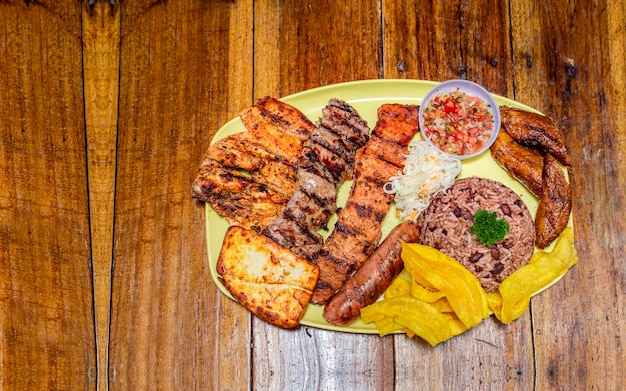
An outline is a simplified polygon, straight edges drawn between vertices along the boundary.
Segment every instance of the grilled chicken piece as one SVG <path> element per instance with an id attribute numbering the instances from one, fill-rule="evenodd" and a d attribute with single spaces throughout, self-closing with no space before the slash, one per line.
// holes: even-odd
<path id="1" fill-rule="evenodd" d="M 571 160 L 568 152 L 564 144 L 563 136 L 551 118 L 546 116 L 523 110 L 514 108 L 502 107 L 500 110 L 502 124 L 510 136 L 519 143 L 532 148 L 536 148 L 551 154 L 559 160 L 564 166 L 571 166 Z"/>
<path id="2" fill-rule="evenodd" d="M 501 129 L 495 141 L 490 149 L 491 154 L 495 161 L 514 177 L 529 189 L 533 193 L 539 198 L 542 193 L 542 185 L 543 157 L 540 152 L 526 147 L 518 143 L 507 133 L 505 129 Z"/>
<path id="3" fill-rule="evenodd" d="M 296 166 L 304 144 L 315 127 L 304 114 L 294 107 L 271 97 L 264 97 L 255 105 L 240 112 L 240 117 L 249 132 L 245 134 L 249 142 L 257 144 L 263 149 L 282 158 L 289 164 Z"/>
<path id="4" fill-rule="evenodd" d="M 205 159 L 193 187 L 193 196 L 208 203 L 215 211 L 226 219 L 231 225 L 235 223 L 258 232 L 268 225 L 272 223 L 285 207 L 289 199 L 289 195 L 271 189 L 266 185 L 255 181 L 243 174 L 238 170 L 228 169 L 209 159 Z"/>
<path id="5" fill-rule="evenodd" d="M 288 196 L 289 197 L 295 191 L 297 182 L 297 169 L 285 163 L 283 159 L 247 141 L 247 137 L 246 133 L 238 133 L 217 142 L 207 152 L 206 157 L 220 164 L 222 167 L 234 170 L 244 170 L 254 182 L 266 185 L 271 189 Z"/>
<path id="6" fill-rule="evenodd" d="M 232 224 L 236 223 L 259 232 L 272 222 L 282 213 L 297 186 L 297 162 L 301 154 L 305 142 L 316 126 L 294 107 L 273 98 L 263 98 L 254 107 L 241 111 L 241 117 L 248 130 L 227 137 L 215 143 L 208 148 L 200 165 L 197 176 L 192 187 L 192 197 L 206 202 L 219 214 Z"/>
<path id="7" fill-rule="evenodd" d="M 299 160 L 297 188 L 280 216 L 269 226 L 263 230 L 263 234 L 298 255 L 309 258 L 319 250 L 323 243 L 323 237 L 316 231 L 320 228 L 325 228 L 330 217 L 336 210 L 337 191 L 343 182 L 353 176 L 355 154 L 369 139 L 369 128 L 356 111 L 344 101 L 331 99 L 326 107 L 322 110 L 323 114 L 305 145 Z"/>
<path id="8" fill-rule="evenodd" d="M 539 199 L 539 204 L 535 218 L 536 236 L 536 245 L 540 248 L 545 248 L 558 237 L 568 224 L 572 203 L 570 186 L 561 167 L 552 155 L 546 154 L 544 158 L 543 181 L 543 191 L 542 195 Z"/>
<path id="9" fill-rule="evenodd" d="M 381 224 L 389 209 L 394 196 L 384 192 L 383 187 L 389 178 L 401 172 L 404 165 L 404 157 L 408 151 L 408 143 L 418 130 L 418 107 L 413 105 L 387 104 L 379 107 L 377 123 L 372 133 L 370 140 L 362 150 L 357 153 L 355 162 L 354 181 L 346 204 L 338 213 L 338 219 L 333 231 L 321 249 L 311 260 L 320 267 L 320 275 L 311 302 L 315 304 L 323 304 L 340 288 L 353 272 L 359 269 L 377 247 L 382 235 Z"/>

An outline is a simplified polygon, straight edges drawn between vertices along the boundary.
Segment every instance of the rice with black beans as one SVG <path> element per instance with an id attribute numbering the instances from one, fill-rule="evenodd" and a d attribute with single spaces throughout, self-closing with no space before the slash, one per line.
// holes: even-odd
<path id="1" fill-rule="evenodd" d="M 458 180 L 444 192 L 438 193 L 427 208 L 419 216 L 417 222 L 420 228 L 420 243 L 437 249 L 460 262 L 478 278 L 486 292 L 495 292 L 503 280 L 520 267 L 528 263 L 534 251 L 535 237 L 534 223 L 529 210 L 519 196 L 502 183 L 484 178 L 472 177 Z M 509 224 L 509 231 L 503 240 L 490 246 L 478 242 L 470 232 L 477 210 L 486 210 L 491 213 L 496 212 L 498 219 L 504 218 Z"/>

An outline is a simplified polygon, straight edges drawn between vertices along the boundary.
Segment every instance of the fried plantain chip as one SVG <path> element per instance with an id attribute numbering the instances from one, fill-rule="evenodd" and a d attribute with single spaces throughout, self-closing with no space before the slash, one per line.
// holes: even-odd
<path id="1" fill-rule="evenodd" d="M 550 285 L 560 276 L 567 272 L 578 260 L 577 253 L 573 245 L 573 231 L 572 227 L 568 227 L 557 237 L 552 253 L 542 250 L 535 253 L 531 258 L 529 264 L 521 267 L 503 281 L 498 291 L 488 296 L 489 308 L 502 323 L 510 323 L 521 316 L 528 308 L 532 295 Z"/>
<path id="2" fill-rule="evenodd" d="M 461 321 L 468 328 L 476 326 L 489 316 L 489 311 L 485 292 L 477 278 L 462 265 L 440 251 L 428 246 L 417 244 L 409 244 L 403 243 L 402 257 L 406 267 L 413 276 L 419 275 L 438 291 L 442 292 Z"/>
<path id="3" fill-rule="evenodd" d="M 381 330 L 379 327 L 379 333 L 382 337 L 386 333 L 397 331 L 402 328 L 392 327 L 387 323 L 377 323 L 387 319 L 391 319 L 396 323 L 414 334 L 425 340 L 433 346 L 454 336 L 444 315 L 433 306 L 420 300 L 410 297 L 394 297 L 376 302 L 366 307 L 361 310 L 361 318 L 365 323 L 376 322 L 376 326 L 388 326 Z"/>
<path id="4" fill-rule="evenodd" d="M 385 298 L 400 297 L 411 297 L 411 289 L 412 283 L 406 279 L 401 276 L 396 277 L 392 283 L 385 291 L 384 296 Z"/>

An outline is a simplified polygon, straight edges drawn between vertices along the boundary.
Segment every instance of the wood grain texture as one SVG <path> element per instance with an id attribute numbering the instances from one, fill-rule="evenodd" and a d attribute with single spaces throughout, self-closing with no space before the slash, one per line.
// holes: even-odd
<path id="1" fill-rule="evenodd" d="M 96 389 L 94 328 L 90 256 L 90 244 L 83 109 L 80 28 L 80 4 L 73 2 L 56 3 L 43 1 L 33 4 L 0 2 L 0 121 L 0 388 L 8 390 L 44 389 Z"/>
<path id="2" fill-rule="evenodd" d="M 368 79 L 382 78 L 382 44 L 380 34 L 380 3 L 370 0 L 353 4 L 330 2 L 284 1 L 272 0 L 261 2 L 255 2 L 255 17 L 254 88 L 255 98 L 270 95 L 280 97 L 312 88 L 340 82 Z"/>
<path id="3" fill-rule="evenodd" d="M 229 1 L 121 2 L 121 78 L 117 159 L 114 242 L 114 267 L 110 340 L 109 389 L 205 389 L 236 390 L 249 388 L 250 314 L 218 292 L 209 274 L 204 226 L 204 207 L 191 199 L 191 185 L 203 154 L 216 130 L 251 101 L 251 3 Z"/>
<path id="4" fill-rule="evenodd" d="M 508 10 L 505 3 L 490 7 L 470 2 L 412 2 L 405 4 L 389 1 L 383 4 L 385 33 L 385 61 L 384 68 L 386 77 L 437 80 L 460 78 L 478 82 L 490 91 L 506 96 L 513 84 L 508 75 L 512 66 L 510 59 L 510 49 L 502 37 L 509 35 L 508 25 L 501 22 L 508 19 Z M 493 320 L 488 320 L 468 332 L 434 348 L 420 340 L 410 340 L 403 336 L 395 336 L 396 378 L 396 389 L 409 389 L 417 383 L 430 390 L 471 389 L 532 389 L 534 380 L 533 345 L 529 319 L 528 314 L 511 326 L 504 326 Z"/>
<path id="5" fill-rule="evenodd" d="M 254 91 L 255 97 L 269 95 L 280 97 L 314 87 L 352 80 L 379 78 L 382 67 L 381 50 L 382 46 L 380 5 L 374 1 L 359 2 L 358 6 L 344 3 L 288 2 L 255 2 L 255 48 Z M 389 389 L 393 387 L 393 340 L 332 332 L 311 328 L 302 328 L 290 333 L 253 319 L 253 388 L 268 389 L 373 390 Z"/>
<path id="6" fill-rule="evenodd" d="M 301 390 L 451 390 L 621 390 L 623 386 L 626 292 L 626 171 L 625 158 L 626 8 L 623 1 L 575 2 L 442 2 L 371 0 L 345 2 L 193 0 L 94 1 L 0 0 L 0 341 L 0 389 L 32 389 Z M 204 205 L 190 199 L 191 184 L 203 155 L 217 129 L 263 95 L 281 96 L 334 83 L 375 78 L 440 79 L 461 78 L 477 81 L 491 91 L 529 105 L 555 118 L 574 160 L 569 174 L 574 193 L 573 213 L 579 262 L 557 285 L 532 300 L 530 310 L 509 326 L 490 319 L 464 334 L 435 347 L 404 336 L 355 335 L 303 327 L 288 332 L 266 324 L 220 293 L 212 281 L 207 261 Z"/>
<path id="7" fill-rule="evenodd" d="M 106 390 L 108 386 L 108 353 L 113 255 L 113 232 L 117 128 L 119 89 L 120 45 L 120 23 L 121 15 L 118 8 L 104 2 L 97 2 L 92 6 L 82 7 L 83 67 L 87 148 L 87 161 L 89 192 L 90 224 L 92 244 L 92 256 L 96 330 L 97 366 L 98 390 Z"/>
<path id="8" fill-rule="evenodd" d="M 488 7 L 476 2 L 434 2 L 412 1 L 401 2 L 383 1 L 384 53 L 384 78 L 401 78 L 443 81 L 449 79 L 466 79 L 481 84 L 491 92 L 506 96 L 512 87 L 510 53 L 509 41 L 502 38 L 509 36 L 508 13 L 507 2 L 498 2 Z"/>
<path id="9" fill-rule="evenodd" d="M 604 2 L 597 4 L 591 3 L 571 4 L 561 7 L 550 7 L 544 4 L 516 4 L 512 7 L 513 49 L 517 54 L 515 70 L 516 99 L 531 104 L 555 118 L 564 134 L 572 156 L 573 209 L 576 245 L 580 253 L 580 262 L 561 283 L 532 301 L 532 312 L 537 372 L 537 389 L 621 389 L 626 356 L 622 342 L 626 331 L 624 324 L 626 281 L 624 208 L 626 179 L 626 168 L 623 163 L 626 137 L 623 130 L 624 110 L 625 60 L 623 26 L 625 11 L 623 3 Z M 531 42 L 544 42 L 537 46 Z"/>

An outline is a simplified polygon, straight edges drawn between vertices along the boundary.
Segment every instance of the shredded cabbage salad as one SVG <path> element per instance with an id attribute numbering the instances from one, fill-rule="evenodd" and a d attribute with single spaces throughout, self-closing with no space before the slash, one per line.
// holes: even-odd
<path id="1" fill-rule="evenodd" d="M 386 193 L 395 195 L 396 208 L 401 220 L 410 220 L 415 221 L 419 215 L 429 204 L 433 195 L 440 191 L 444 191 L 453 184 L 457 176 L 461 171 L 461 160 L 443 154 L 426 141 L 416 140 L 410 144 L 404 168 L 401 174 L 391 177 L 389 182 L 383 187 Z"/>

